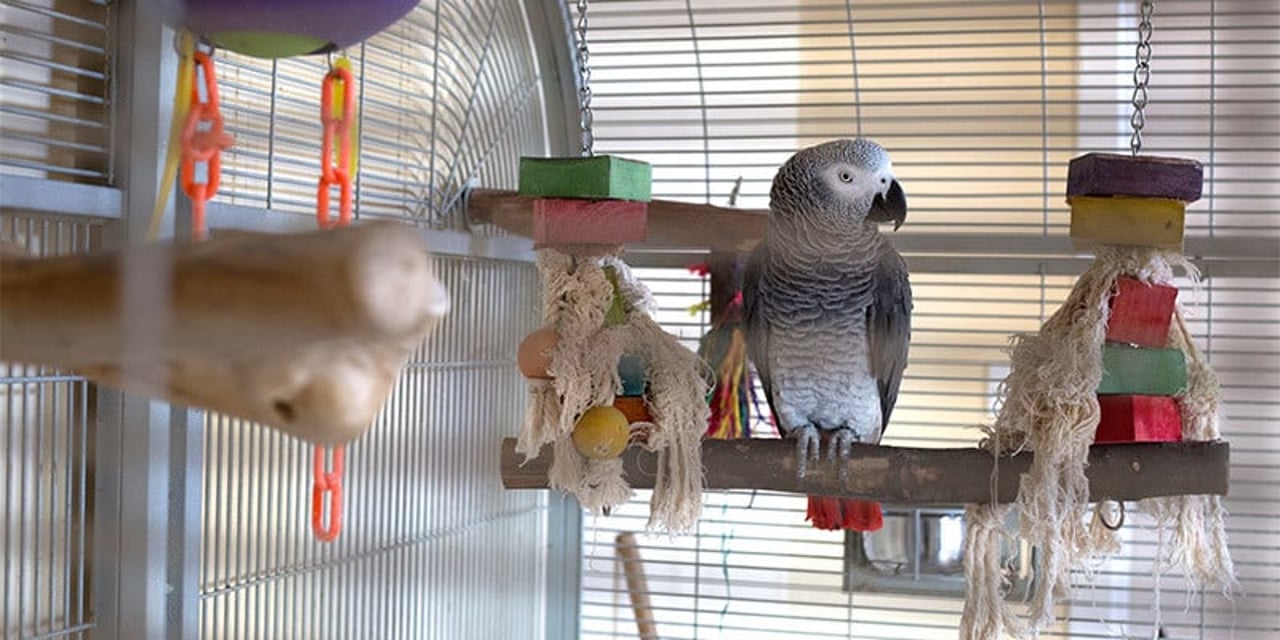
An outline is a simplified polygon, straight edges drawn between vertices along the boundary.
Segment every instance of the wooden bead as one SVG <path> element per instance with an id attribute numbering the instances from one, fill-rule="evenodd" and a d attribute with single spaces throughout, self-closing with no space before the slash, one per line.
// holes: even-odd
<path id="1" fill-rule="evenodd" d="M 590 200 L 547 198 L 533 201 L 533 236 L 537 243 L 564 244 L 617 244 L 643 242 L 646 237 L 647 204 L 643 202 L 620 200 Z"/>
<path id="2" fill-rule="evenodd" d="M 1200 199 L 1202 190 L 1203 172 L 1201 164 L 1192 159 L 1098 153 L 1090 153 L 1073 159 L 1069 165 L 1066 196 L 1124 196 L 1172 199 L 1188 203 Z"/>
<path id="3" fill-rule="evenodd" d="M 1175 395 L 1186 389 L 1186 375 L 1185 356 L 1180 349 L 1140 348 L 1107 344 L 1102 349 L 1102 378 L 1096 393 L 1100 395 Z"/>
<path id="4" fill-rule="evenodd" d="M 1178 290 L 1173 287 L 1156 284 L 1148 284 L 1129 277 L 1119 277 L 1116 282 L 1116 294 L 1110 299 L 1110 314 L 1107 326 L 1106 340 L 1146 347 L 1166 347 Z"/>
<path id="5" fill-rule="evenodd" d="M 518 193 L 525 196 L 560 198 L 614 199 L 648 202 L 651 198 L 652 168 L 648 163 L 607 155 L 599 155 L 594 157 L 549 158 L 524 157 L 520 160 Z"/>
<path id="6" fill-rule="evenodd" d="M 1102 415 L 1093 441 L 1100 443 L 1143 442 L 1176 442 L 1182 440 L 1182 426 L 1179 406 L 1175 399 L 1167 396 L 1123 395 L 1100 395 L 1098 399 Z"/>
<path id="7" fill-rule="evenodd" d="M 548 369 L 551 364 L 552 357 L 551 353 L 559 343 L 560 337 L 555 329 L 551 327 L 543 327 L 529 334 L 521 343 L 518 348 L 517 359 L 518 368 L 525 377 L 531 379 L 551 379 Z"/>
<path id="8" fill-rule="evenodd" d="M 1071 224 L 1070 237 L 1076 246 L 1101 245 L 1130 245 L 1182 249 L 1185 214 L 1185 203 L 1176 200 L 1148 198 L 1076 196 L 1069 199 L 1071 206 Z"/>

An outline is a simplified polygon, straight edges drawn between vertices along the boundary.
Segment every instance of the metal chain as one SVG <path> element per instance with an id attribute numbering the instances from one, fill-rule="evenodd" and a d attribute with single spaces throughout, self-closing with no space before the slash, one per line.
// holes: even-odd
<path id="1" fill-rule="evenodd" d="M 588 20 L 588 0 L 578 0 L 577 5 L 578 10 L 577 35 L 577 58 L 579 77 L 579 100 L 582 156 L 587 157 L 593 156 L 593 114 L 591 110 L 591 102 L 592 94 L 590 86 L 590 80 L 591 72 L 589 64 L 589 53 L 587 40 Z"/>
<path id="2" fill-rule="evenodd" d="M 1140 9 L 1141 17 L 1138 30 L 1139 40 L 1135 55 L 1136 64 L 1133 74 L 1134 91 L 1132 97 L 1133 113 L 1131 117 L 1131 126 L 1133 130 L 1130 142 L 1131 151 L 1135 156 L 1140 153 L 1142 146 L 1142 132 L 1146 122 L 1144 110 L 1148 103 L 1148 86 L 1150 78 L 1150 62 L 1152 50 L 1151 39 L 1153 28 L 1151 20 L 1154 9 L 1154 0 L 1142 0 Z"/>

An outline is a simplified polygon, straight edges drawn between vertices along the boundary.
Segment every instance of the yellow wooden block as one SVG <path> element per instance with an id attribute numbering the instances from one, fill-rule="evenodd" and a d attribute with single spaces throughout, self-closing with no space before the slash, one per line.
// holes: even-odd
<path id="1" fill-rule="evenodd" d="M 1110 245 L 1133 245 L 1181 249 L 1183 241 L 1186 203 L 1178 200 L 1158 198 L 1073 196 L 1067 199 L 1071 206 L 1071 239 L 1076 246 L 1103 244 Z"/>

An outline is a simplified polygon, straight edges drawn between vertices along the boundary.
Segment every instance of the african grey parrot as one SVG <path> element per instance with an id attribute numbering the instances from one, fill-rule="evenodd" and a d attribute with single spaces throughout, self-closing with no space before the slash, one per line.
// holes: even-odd
<path id="1" fill-rule="evenodd" d="M 768 235 L 752 255 L 744 274 L 743 307 L 748 353 L 762 381 L 767 400 L 781 432 L 797 439 L 801 464 L 818 454 L 822 432 L 830 432 L 828 455 L 846 457 L 853 442 L 878 443 L 895 404 L 908 354 L 912 297 L 906 264 L 878 229 L 877 223 L 894 221 L 896 231 L 906 217 L 906 200 L 884 148 L 872 141 L 860 138 L 834 140 L 798 151 L 780 168 L 771 185 Z M 809 496 L 808 518 L 817 528 L 874 531 L 883 525 L 879 503 Z"/>

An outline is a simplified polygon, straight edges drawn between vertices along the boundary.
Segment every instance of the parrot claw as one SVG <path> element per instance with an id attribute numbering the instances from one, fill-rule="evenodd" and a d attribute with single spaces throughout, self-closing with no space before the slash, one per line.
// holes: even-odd
<path id="1" fill-rule="evenodd" d="M 821 440 L 818 430 L 812 425 L 808 425 L 795 429 L 791 434 L 797 439 L 797 477 L 802 478 L 806 475 L 808 459 L 820 459 Z"/>
<path id="2" fill-rule="evenodd" d="M 840 428 L 834 432 L 828 447 L 828 460 L 835 464 L 838 456 L 840 462 L 847 462 L 852 452 L 852 444 L 860 440 L 852 430 L 846 428 Z M 838 469 L 838 474 L 842 485 L 847 482 L 849 472 L 847 464 L 839 464 Z"/>

